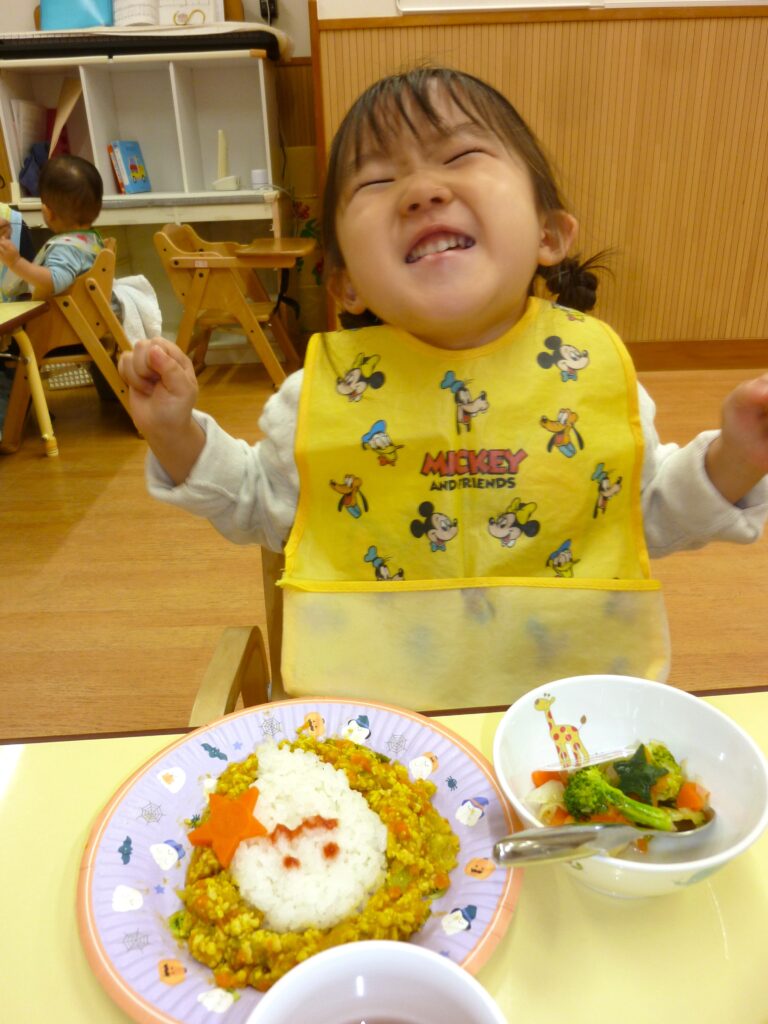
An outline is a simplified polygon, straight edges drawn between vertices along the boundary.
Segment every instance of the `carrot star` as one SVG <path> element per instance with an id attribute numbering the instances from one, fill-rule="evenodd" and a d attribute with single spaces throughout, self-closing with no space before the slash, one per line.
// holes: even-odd
<path id="1" fill-rule="evenodd" d="M 213 792 L 209 799 L 210 816 L 204 823 L 187 835 L 193 846 L 210 846 L 223 868 L 228 867 L 240 842 L 244 839 L 266 835 L 268 830 L 252 815 L 260 791 L 255 787 L 250 787 L 235 798 Z"/>

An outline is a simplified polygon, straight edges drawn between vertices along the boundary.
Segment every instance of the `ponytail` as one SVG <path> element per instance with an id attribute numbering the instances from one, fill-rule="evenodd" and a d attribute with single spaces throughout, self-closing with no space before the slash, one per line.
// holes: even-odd
<path id="1" fill-rule="evenodd" d="M 558 264 L 551 266 L 539 266 L 536 273 L 543 278 L 549 291 L 554 294 L 562 305 L 587 313 L 595 306 L 598 280 L 595 270 L 607 270 L 606 266 L 598 262 L 607 254 L 604 250 L 581 263 L 578 258 L 567 258 Z"/>
<path id="2" fill-rule="evenodd" d="M 359 329 L 365 327 L 381 325 L 384 322 L 368 309 L 359 314 L 355 314 L 345 311 L 338 313 L 337 318 L 342 329 Z"/>

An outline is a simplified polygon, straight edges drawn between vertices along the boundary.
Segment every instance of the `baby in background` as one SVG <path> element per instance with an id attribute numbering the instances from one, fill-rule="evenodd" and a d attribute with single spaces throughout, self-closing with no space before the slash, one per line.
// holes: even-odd
<path id="1" fill-rule="evenodd" d="M 41 210 L 46 225 L 54 233 L 36 255 L 28 229 L 22 224 L 21 245 L 4 225 L 7 219 L 13 228 L 11 217 L 21 219 L 18 213 L 0 203 L 0 289 L 2 302 L 32 294 L 33 299 L 43 299 L 66 292 L 78 276 L 90 270 L 105 245 L 100 233 L 92 226 L 102 208 L 103 183 L 97 167 L 79 156 L 64 155 L 49 159 L 43 167 L 40 177 Z M 143 274 L 114 279 L 111 306 L 130 342 L 157 334 L 162 330 L 162 312 L 153 286 Z"/>
<path id="2" fill-rule="evenodd" d="M 32 292 L 32 298 L 43 299 L 65 291 L 77 277 L 92 266 L 104 244 L 99 232 L 92 227 L 101 210 L 103 185 L 99 172 L 91 162 L 77 156 L 65 155 L 49 159 L 41 171 L 40 182 L 41 211 L 46 225 L 54 234 L 32 260 L 11 240 L 10 223 L 4 231 L 0 220 L 0 263 L 6 268 L 2 285 L 6 299 Z"/>

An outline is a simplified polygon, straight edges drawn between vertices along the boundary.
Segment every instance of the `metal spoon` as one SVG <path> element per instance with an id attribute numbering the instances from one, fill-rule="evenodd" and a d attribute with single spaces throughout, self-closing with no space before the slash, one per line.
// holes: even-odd
<path id="1" fill-rule="evenodd" d="M 659 836 L 677 840 L 683 840 L 699 834 L 710 827 L 715 818 L 715 812 L 710 809 L 708 819 L 703 825 L 679 831 L 665 831 L 622 824 L 606 823 L 592 823 L 528 829 L 499 840 L 493 847 L 493 859 L 501 866 L 513 866 L 531 863 L 546 863 L 586 858 L 595 855 L 615 856 L 640 837 Z"/>

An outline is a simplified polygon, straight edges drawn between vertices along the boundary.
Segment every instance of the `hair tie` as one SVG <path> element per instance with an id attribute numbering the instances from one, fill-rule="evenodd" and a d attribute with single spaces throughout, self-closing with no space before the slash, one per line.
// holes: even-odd
<path id="1" fill-rule="evenodd" d="M 570 257 L 553 266 L 540 266 L 537 272 L 544 280 L 550 292 L 556 296 L 559 303 L 570 308 L 585 312 L 589 311 L 595 307 L 598 279 L 595 270 L 608 268 L 598 262 L 606 253 L 601 252 L 582 262 L 577 258 Z"/>

